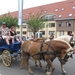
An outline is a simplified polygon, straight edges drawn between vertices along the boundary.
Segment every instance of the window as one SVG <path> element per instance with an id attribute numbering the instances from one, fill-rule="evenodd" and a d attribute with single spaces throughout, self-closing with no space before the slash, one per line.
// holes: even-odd
<path id="1" fill-rule="evenodd" d="M 72 16 L 72 14 L 69 14 L 69 16 Z"/>
<path id="2" fill-rule="evenodd" d="M 48 21 L 48 16 L 45 16 L 45 20 Z"/>
<path id="3" fill-rule="evenodd" d="M 17 31 L 17 34 L 20 34 L 20 31 Z"/>
<path id="4" fill-rule="evenodd" d="M 49 35 L 53 34 L 51 33 L 55 34 L 55 31 L 49 31 Z"/>
<path id="5" fill-rule="evenodd" d="M 54 15 L 50 15 L 49 17 L 49 21 L 52 20 L 50 21 L 54 20 Z"/>
<path id="6" fill-rule="evenodd" d="M 75 5 L 74 7 L 71 8 L 74 9 L 75 9 Z"/>
<path id="7" fill-rule="evenodd" d="M 45 31 L 39 31 L 42 32 L 42 35 L 45 35 Z"/>
<path id="8" fill-rule="evenodd" d="M 22 28 L 26 28 L 26 25 L 22 25 Z"/>
<path id="9" fill-rule="evenodd" d="M 61 9 L 64 10 L 64 8 Z"/>
<path id="10" fill-rule="evenodd" d="M 60 36 L 64 35 L 64 31 L 60 31 Z"/>
<path id="11" fill-rule="evenodd" d="M 55 9 L 55 11 L 58 11 L 58 9 Z"/>
<path id="12" fill-rule="evenodd" d="M 55 27 L 55 23 L 49 23 L 49 27 Z"/>
<path id="13" fill-rule="evenodd" d="M 66 26 L 68 27 L 71 26 L 71 22 L 66 22 Z"/>
<path id="14" fill-rule="evenodd" d="M 59 15 L 59 17 L 62 17 L 62 15 Z"/>
<path id="15" fill-rule="evenodd" d="M 55 15 L 47 15 L 40 17 L 45 21 L 53 21 L 55 17 Z"/>
<path id="16" fill-rule="evenodd" d="M 63 22 L 59 22 L 59 27 L 62 27 L 63 26 Z"/>
<path id="17" fill-rule="evenodd" d="M 28 13 L 27 16 L 29 15 Z"/>
<path id="18" fill-rule="evenodd" d="M 47 13 L 47 10 L 45 10 L 44 13 Z"/>
<path id="19" fill-rule="evenodd" d="M 26 31 L 23 31 L 23 34 L 26 34 Z"/>

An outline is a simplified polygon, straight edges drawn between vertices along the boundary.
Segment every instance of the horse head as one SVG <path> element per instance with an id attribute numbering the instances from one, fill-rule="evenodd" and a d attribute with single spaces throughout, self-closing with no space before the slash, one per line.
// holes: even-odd
<path id="1" fill-rule="evenodd" d="M 74 52 L 74 50 L 70 45 L 70 44 L 63 40 L 52 40 L 51 42 L 50 40 L 50 44 L 52 48 L 53 50 L 54 48 L 53 52 L 54 50 L 57 56 L 59 55 L 60 61 L 63 63 L 65 63 L 69 57 L 71 57 Z"/>

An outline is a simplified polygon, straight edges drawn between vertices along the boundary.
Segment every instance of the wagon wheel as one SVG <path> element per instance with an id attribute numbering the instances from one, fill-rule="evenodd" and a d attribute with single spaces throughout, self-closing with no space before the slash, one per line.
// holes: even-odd
<path id="1" fill-rule="evenodd" d="M 2 61 L 4 65 L 8 67 L 9 66 L 11 65 L 12 60 L 10 52 L 8 50 L 4 50 L 2 54 Z"/>

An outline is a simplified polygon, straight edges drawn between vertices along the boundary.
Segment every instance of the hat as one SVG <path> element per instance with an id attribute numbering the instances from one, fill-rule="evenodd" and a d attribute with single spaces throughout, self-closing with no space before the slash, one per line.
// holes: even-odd
<path id="1" fill-rule="evenodd" d="M 2 25 L 6 25 L 6 22 L 2 22 Z"/>

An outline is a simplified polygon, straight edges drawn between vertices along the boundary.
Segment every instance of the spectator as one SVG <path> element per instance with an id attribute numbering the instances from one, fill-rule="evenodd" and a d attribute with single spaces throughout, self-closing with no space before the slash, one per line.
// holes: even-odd
<path id="1" fill-rule="evenodd" d="M 2 22 L 2 25 L 0 29 L 3 40 L 4 39 L 10 49 L 10 45 L 9 38 L 10 40 L 9 33 L 10 29 L 6 26 L 6 22 Z"/>
<path id="2" fill-rule="evenodd" d="M 34 36 L 32 35 L 30 39 L 31 40 L 33 41 L 34 40 Z"/>
<path id="3" fill-rule="evenodd" d="M 26 40 L 30 40 L 29 36 L 28 38 L 27 36 Z"/>
<path id="4" fill-rule="evenodd" d="M 50 38 L 50 40 L 54 39 L 54 35 L 55 34 L 51 33 Z"/>
<path id="5" fill-rule="evenodd" d="M 22 36 L 22 41 L 25 41 L 26 39 L 26 37 L 24 36 Z"/>
<path id="6" fill-rule="evenodd" d="M 74 36 L 71 31 L 69 34 L 69 36 Z"/>

